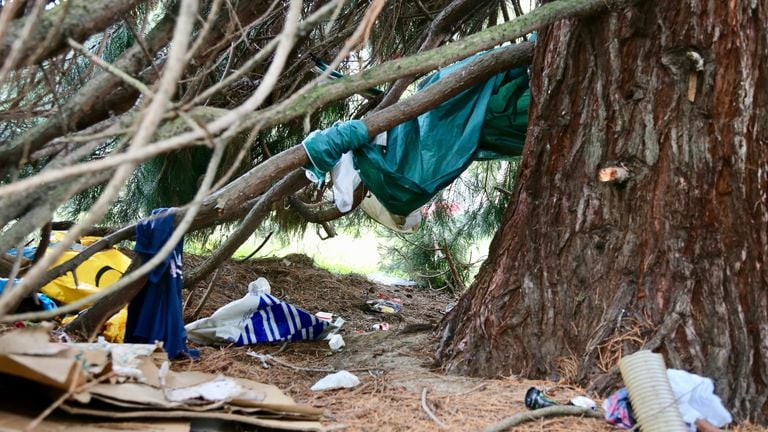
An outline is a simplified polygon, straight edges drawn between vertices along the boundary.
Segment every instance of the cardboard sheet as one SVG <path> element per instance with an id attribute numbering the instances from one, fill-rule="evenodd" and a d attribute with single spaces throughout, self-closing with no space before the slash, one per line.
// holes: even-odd
<path id="1" fill-rule="evenodd" d="M 76 418 L 65 415 L 53 415 L 42 422 L 34 431 L 39 432 L 145 432 L 190 432 L 190 421 L 183 420 L 160 419 L 124 421 L 111 421 L 102 419 L 84 418 Z M 34 420 L 34 416 L 21 414 L 7 410 L 0 409 L 0 432 L 21 432 Z"/>
<path id="2" fill-rule="evenodd" d="M 325 429 L 318 421 L 324 410 L 298 404 L 276 386 L 239 378 L 196 372 L 176 372 L 168 370 L 167 358 L 155 345 L 111 344 L 62 344 L 49 342 L 48 328 L 14 330 L 0 336 L 0 378 L 18 385 L 34 381 L 36 390 L 16 395 L 7 400 L 33 412 L 24 413 L 0 403 L 0 432 L 22 430 L 59 395 L 69 391 L 75 392 L 53 415 L 34 430 L 57 432 L 72 430 L 94 432 L 120 430 L 179 432 L 190 430 L 190 422 L 219 423 L 227 422 L 283 430 L 320 431 Z M 97 384 L 90 382 L 108 372 L 116 373 L 114 377 Z"/>

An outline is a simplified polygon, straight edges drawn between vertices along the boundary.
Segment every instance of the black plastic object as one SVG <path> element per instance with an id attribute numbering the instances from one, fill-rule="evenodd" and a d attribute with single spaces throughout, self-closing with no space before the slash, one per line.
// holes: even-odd
<path id="1" fill-rule="evenodd" d="M 542 408 L 551 406 L 558 405 L 558 403 L 549 398 L 545 395 L 543 391 L 535 387 L 532 387 L 527 390 L 525 397 L 525 406 L 529 409 L 534 410 Z"/>

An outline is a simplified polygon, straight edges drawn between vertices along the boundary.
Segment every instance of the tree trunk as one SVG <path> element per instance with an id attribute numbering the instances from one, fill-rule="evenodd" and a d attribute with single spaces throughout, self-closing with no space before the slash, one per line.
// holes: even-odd
<path id="1" fill-rule="evenodd" d="M 570 379 L 585 384 L 614 373 L 617 359 L 644 346 L 664 354 L 668 367 L 682 368 L 714 379 L 717 393 L 737 418 L 763 422 L 768 421 L 768 223 L 768 1 L 764 0 L 719 2 L 649 2 L 594 18 L 560 21 L 540 33 L 532 71 L 532 96 L 528 138 L 512 201 L 475 283 L 441 324 L 437 356 L 448 371 L 477 375 L 520 374 L 530 377 Z M 628 169 L 627 182 L 600 182 L 597 172 L 608 165 Z"/>

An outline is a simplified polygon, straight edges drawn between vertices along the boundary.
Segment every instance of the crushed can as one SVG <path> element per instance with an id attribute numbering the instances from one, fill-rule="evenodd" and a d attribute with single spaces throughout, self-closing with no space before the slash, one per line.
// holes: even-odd
<path id="1" fill-rule="evenodd" d="M 529 409 L 534 410 L 551 406 L 558 405 L 558 403 L 551 399 L 547 397 L 543 391 L 535 387 L 532 387 L 527 390 L 525 397 L 525 406 Z"/>

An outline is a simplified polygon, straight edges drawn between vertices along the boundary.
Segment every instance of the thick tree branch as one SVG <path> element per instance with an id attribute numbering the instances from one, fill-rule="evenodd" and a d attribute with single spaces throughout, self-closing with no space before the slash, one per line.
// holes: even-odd
<path id="1" fill-rule="evenodd" d="M 185 281 L 189 286 L 193 286 L 200 280 L 205 277 L 217 266 L 232 255 L 252 234 L 270 212 L 273 204 L 285 196 L 295 192 L 306 186 L 309 182 L 304 174 L 303 170 L 295 170 L 272 187 L 262 196 L 244 219 L 236 231 L 229 236 L 219 247 L 215 252 L 196 268 L 187 274 Z"/>
<path id="2" fill-rule="evenodd" d="M 485 428 L 482 432 L 498 432 L 505 431 L 525 422 L 544 418 L 560 416 L 573 416 L 603 419 L 603 414 L 590 409 L 576 406 L 551 406 L 531 411 L 528 411 L 516 414 L 500 422 Z"/>
<path id="3" fill-rule="evenodd" d="M 317 208 L 306 203 L 294 195 L 289 198 L 291 207 L 299 213 L 307 222 L 320 224 L 330 222 L 340 218 L 352 212 L 358 207 L 365 197 L 367 191 L 364 185 L 360 184 L 353 192 L 353 199 L 352 208 L 346 212 L 341 212 L 332 202 L 327 208 Z"/>
<path id="4" fill-rule="evenodd" d="M 77 0 L 70 0 L 47 11 L 35 25 L 33 31 L 24 42 L 29 47 L 35 47 L 35 57 L 26 59 L 26 64 L 36 64 L 57 54 L 66 47 L 66 38 L 69 37 L 81 42 L 94 33 L 104 30 L 110 25 L 119 20 L 128 12 L 132 10 L 141 0 L 103 0 L 99 1 Z M 0 43 L 0 58 L 5 58 L 10 54 L 13 44 L 22 36 L 22 32 L 28 17 L 11 23 L 6 37 Z M 68 7 L 67 13 L 61 18 L 60 8 Z M 55 38 L 49 38 L 50 34 L 55 34 Z M 53 32 L 57 27 L 59 32 Z"/>

